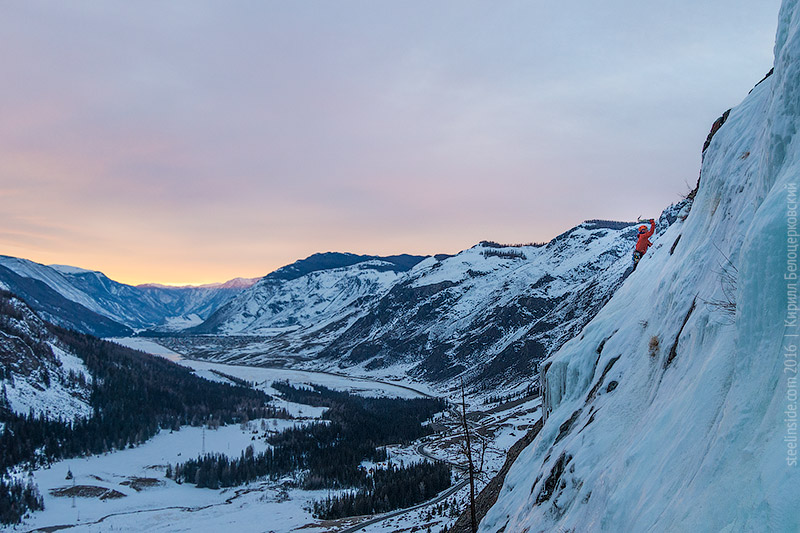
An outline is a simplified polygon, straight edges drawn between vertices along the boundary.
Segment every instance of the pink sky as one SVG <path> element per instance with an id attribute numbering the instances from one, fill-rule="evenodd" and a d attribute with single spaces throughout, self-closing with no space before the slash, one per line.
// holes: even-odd
<path id="1" fill-rule="evenodd" d="M 694 185 L 700 165 L 700 148 L 714 118 L 741 100 L 770 67 L 779 1 L 684 1 L 656 4 L 616 0 L 600 3 L 583 0 L 569 3 L 445 1 L 361 2 L 54 2 L 20 1 L 6 4 L 0 26 L 2 32 L 0 106 L 0 254 L 96 269 L 122 282 L 200 283 L 261 275 L 314 252 L 339 251 L 374 254 L 453 253 L 486 239 L 508 242 L 544 241 L 590 217 L 627 220 L 655 215 Z"/>

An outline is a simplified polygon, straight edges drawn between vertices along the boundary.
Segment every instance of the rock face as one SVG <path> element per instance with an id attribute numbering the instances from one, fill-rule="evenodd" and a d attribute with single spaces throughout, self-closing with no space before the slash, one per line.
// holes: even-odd
<path id="1" fill-rule="evenodd" d="M 534 442 L 525 449 L 509 471 L 497 502 L 480 524 L 480 532 L 516 531 L 800 531 L 800 471 L 796 463 L 797 416 L 796 345 L 796 310 L 796 223 L 800 158 L 800 61 L 800 6 L 796 0 L 783 1 L 775 51 L 774 74 L 758 85 L 718 128 L 705 151 L 700 185 L 693 203 L 661 237 L 636 270 L 577 338 L 568 342 L 543 364 L 546 422 Z"/>

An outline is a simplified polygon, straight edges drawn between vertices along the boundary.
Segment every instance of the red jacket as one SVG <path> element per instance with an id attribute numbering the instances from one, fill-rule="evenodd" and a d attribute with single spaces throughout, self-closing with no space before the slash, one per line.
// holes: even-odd
<path id="1" fill-rule="evenodd" d="M 650 221 L 651 226 L 649 231 L 640 231 L 638 235 L 638 240 L 635 249 L 642 254 L 645 254 L 647 250 L 652 244 L 648 239 L 654 234 L 655 228 L 655 223 L 652 218 Z"/>

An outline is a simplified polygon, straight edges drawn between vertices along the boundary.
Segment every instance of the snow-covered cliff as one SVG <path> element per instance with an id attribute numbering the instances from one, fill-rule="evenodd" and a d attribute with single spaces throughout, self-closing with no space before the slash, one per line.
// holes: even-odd
<path id="1" fill-rule="evenodd" d="M 797 352 L 796 297 L 798 184 L 800 168 L 800 7 L 797 0 L 784 0 L 780 16 L 773 75 L 758 85 L 728 117 L 705 152 L 699 189 L 685 221 L 676 223 L 662 236 L 637 269 L 585 329 L 546 362 L 545 391 L 549 417 L 537 439 L 524 450 L 507 477 L 499 499 L 480 525 L 481 532 L 596 531 L 800 531 L 800 470 L 797 465 Z"/>
<path id="2" fill-rule="evenodd" d="M 360 310 L 359 300 L 372 298 L 382 293 L 396 281 L 400 275 L 390 263 L 375 259 L 344 267 L 312 272 L 291 280 L 273 279 L 268 276 L 220 309 L 202 326 L 192 331 L 204 332 L 208 329 L 225 334 L 263 334 L 270 336 L 303 328 L 323 328 L 332 322 L 344 320 L 350 315 Z"/>
<path id="3" fill-rule="evenodd" d="M 527 386 L 540 361 L 577 333 L 608 300 L 630 271 L 632 243 L 635 239 L 636 225 L 612 222 L 590 221 L 576 226 L 545 245 L 506 247 L 493 243 L 482 243 L 451 257 L 425 259 L 377 301 L 371 304 L 364 315 L 321 352 L 321 356 L 342 367 L 359 365 L 366 371 L 398 365 L 409 367 L 411 373 L 430 381 L 440 381 L 462 375 L 479 388 L 493 388 L 500 384 Z M 664 212 L 657 226 L 663 231 L 676 219 L 673 207 Z"/>

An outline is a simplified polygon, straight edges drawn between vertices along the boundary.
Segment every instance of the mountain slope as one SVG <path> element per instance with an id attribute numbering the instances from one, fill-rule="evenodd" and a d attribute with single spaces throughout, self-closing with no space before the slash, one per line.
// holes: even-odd
<path id="1" fill-rule="evenodd" d="M 468 379 L 483 387 L 505 384 L 519 384 L 522 378 L 534 376 L 538 362 L 577 333 L 611 296 L 630 270 L 630 252 L 636 229 L 633 224 L 590 221 L 575 227 L 542 246 L 507 247 L 485 242 L 452 257 L 428 259 L 417 266 L 319 355 L 341 367 L 361 365 L 366 371 L 398 364 L 410 366 L 413 374 L 432 381 L 441 381 L 465 372 Z M 664 212 L 658 224 L 662 232 L 675 218 L 675 208 Z"/>
<path id="2" fill-rule="evenodd" d="M 476 387 L 508 386 L 525 388 L 536 372 L 538 362 L 576 334 L 601 309 L 631 269 L 630 255 L 636 232 L 634 223 L 587 221 L 543 245 L 504 246 L 486 241 L 455 256 L 416 258 L 398 265 L 392 258 L 378 259 L 347 254 L 320 254 L 274 272 L 221 308 L 203 324 L 186 332 L 216 335 L 212 337 L 173 339 L 175 350 L 188 350 L 195 356 L 247 364 L 280 364 L 280 357 L 291 357 L 292 363 L 333 370 L 347 367 L 356 372 L 408 372 L 427 381 L 442 382 L 462 374 Z M 666 209 L 658 221 L 659 234 L 675 221 L 682 204 Z"/>
<path id="3" fill-rule="evenodd" d="M 51 322 L 71 329 L 99 336 L 125 336 L 133 333 L 130 328 L 65 297 L 60 293 L 53 289 L 45 282 L 35 278 L 21 276 L 4 266 L 0 266 L 0 283 L 7 289 L 16 294 L 24 295 L 26 303 Z"/>
<path id="4" fill-rule="evenodd" d="M 781 9 L 774 74 L 758 86 L 730 115 L 711 141 L 704 158 L 701 181 L 687 220 L 671 227 L 595 319 L 546 362 L 543 387 L 549 416 L 537 439 L 523 451 L 509 473 L 498 500 L 480 525 L 481 532 L 517 531 L 800 531 L 800 470 L 796 467 L 797 409 L 796 355 L 794 338 L 784 335 L 799 333 L 787 310 L 797 291 L 790 278 L 797 267 L 787 235 L 796 216 L 800 147 L 796 133 L 800 127 L 800 68 L 800 7 L 796 0 L 785 0 Z"/>
<path id="5" fill-rule="evenodd" d="M 337 253 L 316 254 L 275 271 L 216 311 L 206 322 L 188 331 L 192 333 L 261 334 L 273 335 L 305 328 L 317 329 L 333 321 L 346 321 L 348 317 L 359 310 L 359 303 L 384 291 L 396 281 L 400 275 L 424 258 L 417 256 L 394 256 L 386 258 Z"/>
<path id="6" fill-rule="evenodd" d="M 129 328 L 150 328 L 156 326 L 169 327 L 170 321 L 195 315 L 194 324 L 208 317 L 212 312 L 249 286 L 247 280 L 229 285 L 198 287 L 131 286 L 113 281 L 100 272 L 62 265 L 43 265 L 28 260 L 0 255 L 0 281 L 26 300 L 39 312 L 47 313 L 48 319 L 79 331 L 103 336 L 130 334 Z M 65 304 L 64 300 L 70 301 L 71 305 Z"/>
<path id="7" fill-rule="evenodd" d="M 5 405 L 18 414 L 26 415 L 30 412 L 51 419 L 71 420 L 92 416 L 90 401 L 92 376 L 81 360 L 57 342 L 44 323 L 26 304 L 7 291 L 0 290 L 0 381 L 3 389 L 0 409 Z"/>

